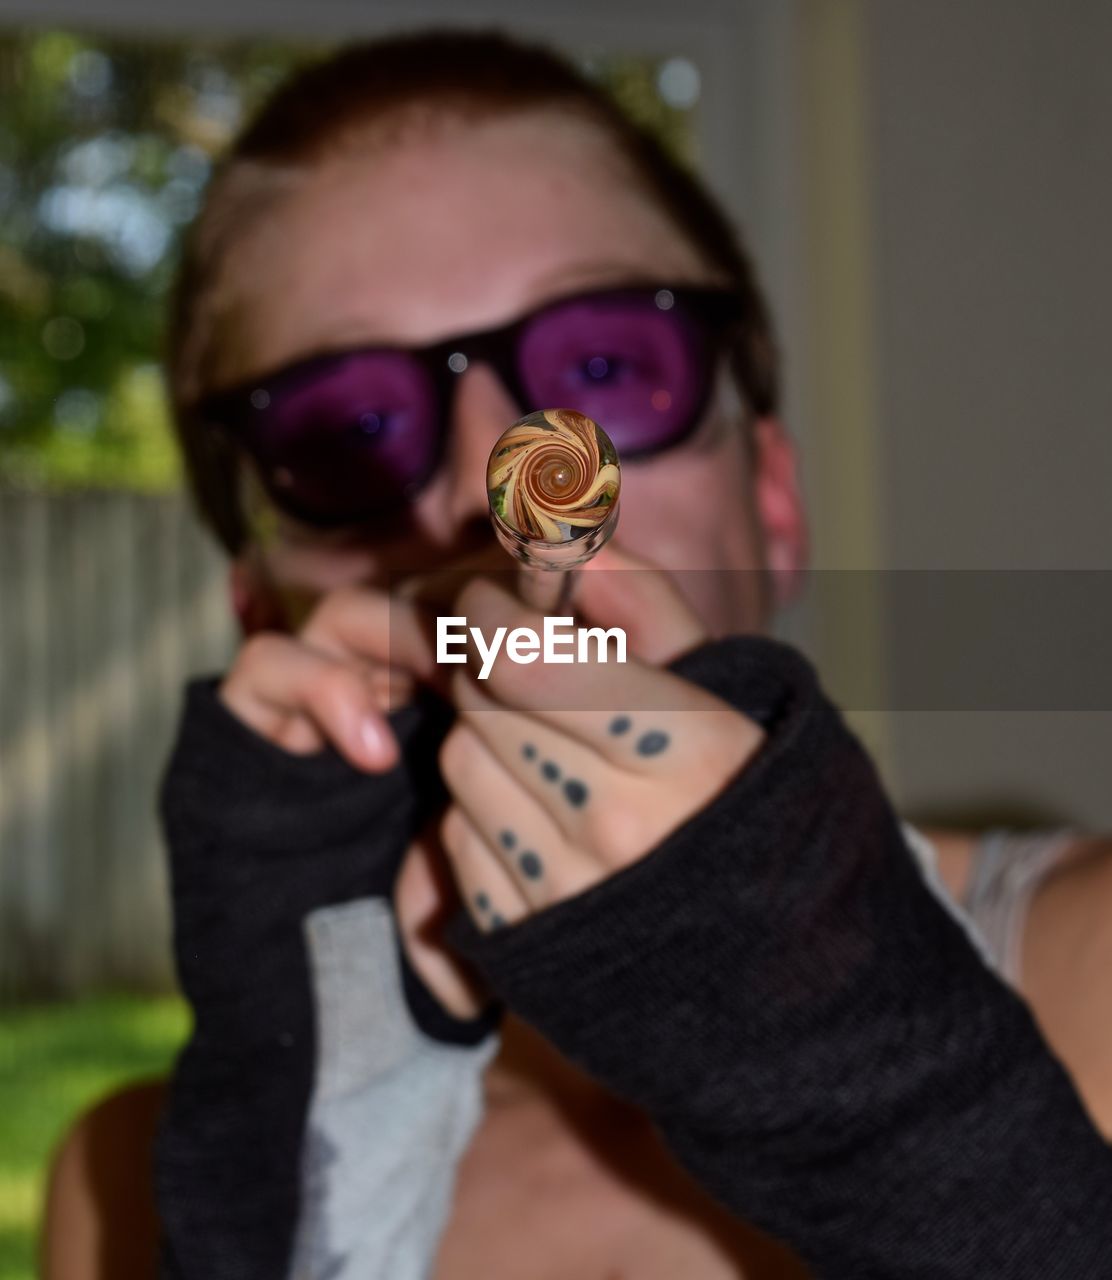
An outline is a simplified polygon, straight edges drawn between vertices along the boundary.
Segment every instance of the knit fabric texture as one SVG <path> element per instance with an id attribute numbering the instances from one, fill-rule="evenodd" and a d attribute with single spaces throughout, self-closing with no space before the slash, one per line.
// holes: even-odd
<path id="1" fill-rule="evenodd" d="M 681 1164 L 723 1205 L 793 1246 L 818 1276 L 838 1280 L 917 1278 L 1084 1280 L 1112 1275 L 1112 1155 L 1090 1122 L 1066 1073 L 1046 1046 L 1026 1005 L 987 967 L 963 929 L 925 884 L 870 760 L 820 687 L 810 663 L 787 645 L 755 636 L 707 643 L 672 667 L 762 724 L 768 737 L 748 766 L 710 803 L 641 859 L 578 894 L 503 927 L 483 932 L 461 911 L 446 936 L 514 1010 L 600 1083 L 646 1111 Z"/>
<path id="2" fill-rule="evenodd" d="M 175 1067 L 155 1150 L 156 1197 L 163 1229 L 161 1275 L 176 1280 L 275 1280 L 287 1273 L 299 1211 L 306 1115 L 319 1063 L 313 997 L 304 928 L 310 913 L 333 904 L 368 898 L 390 899 L 399 863 L 410 840 L 444 799 L 434 760 L 447 720 L 442 706 L 410 706 L 390 719 L 404 753 L 398 768 L 374 776 L 355 769 L 331 748 L 310 756 L 296 756 L 260 737 L 219 700 L 217 676 L 189 682 L 179 732 L 160 790 L 160 811 L 169 855 L 174 917 L 174 946 L 179 980 L 194 1014 L 194 1030 Z M 497 1027 L 501 1010 L 494 1004 L 470 1021 L 451 1018 L 412 971 L 399 940 L 395 944 L 407 1005 L 418 1028 L 437 1041 L 476 1046 Z"/>

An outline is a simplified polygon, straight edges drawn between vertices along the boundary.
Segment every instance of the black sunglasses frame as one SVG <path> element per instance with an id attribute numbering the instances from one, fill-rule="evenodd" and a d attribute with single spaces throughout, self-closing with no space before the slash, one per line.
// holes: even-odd
<path id="1" fill-rule="evenodd" d="M 622 449 L 622 461 L 651 457 L 683 443 L 699 424 L 709 399 L 716 360 L 735 335 L 734 330 L 745 318 L 744 304 L 737 292 L 724 288 L 678 284 L 633 284 L 600 288 L 560 295 L 498 327 L 450 336 L 422 346 L 375 344 L 328 350 L 297 359 L 201 399 L 190 415 L 213 435 L 236 444 L 258 462 L 262 461 L 250 438 L 252 420 L 264 415 L 272 397 L 288 383 L 310 377 L 314 370 L 351 357 L 375 353 L 399 353 L 417 362 L 428 376 L 436 405 L 438 424 L 436 453 L 425 476 L 400 493 L 392 512 L 404 509 L 430 481 L 441 465 L 450 426 L 454 382 L 477 360 L 492 368 L 523 415 L 536 409 L 568 406 L 530 405 L 518 359 L 521 334 L 550 311 L 592 299 L 653 301 L 661 312 L 675 309 L 693 323 L 700 338 L 699 391 L 685 427 L 666 443 L 641 450 Z M 367 513 L 344 512 L 326 517 L 319 512 L 304 510 L 291 495 L 274 484 L 266 466 L 259 466 L 260 477 L 274 503 L 302 522 L 326 528 L 358 523 Z M 389 515 L 379 503 L 375 514 Z"/>

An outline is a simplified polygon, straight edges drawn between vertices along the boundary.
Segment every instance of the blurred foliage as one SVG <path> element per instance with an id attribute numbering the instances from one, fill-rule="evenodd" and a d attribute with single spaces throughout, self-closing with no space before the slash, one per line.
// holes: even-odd
<path id="1" fill-rule="evenodd" d="M 196 211 L 212 163 L 244 120 L 290 68 L 324 49 L 263 42 L 216 42 L 103 37 L 48 30 L 0 35 L 0 368 L 0 483 L 22 487 L 121 487 L 160 491 L 180 483 L 180 468 L 163 397 L 159 362 L 167 291 L 173 279 L 179 233 Z M 609 55 L 582 60 L 633 116 L 657 131 L 675 152 L 691 160 L 690 103 L 669 104 L 668 75 L 684 62 Z"/>
<path id="2" fill-rule="evenodd" d="M 192 218 L 213 160 L 249 111 L 306 51 L 265 43 L 219 43 L 100 38 L 53 31 L 0 37 L 0 305 L 0 479 L 23 486 L 102 486 L 157 489 L 175 486 L 180 475 L 157 372 L 166 293 L 174 272 L 177 231 Z"/>
<path id="3" fill-rule="evenodd" d="M 167 1073 L 188 1032 L 189 1014 L 181 999 L 107 996 L 78 1002 L 0 1009 L 0 1212 L 0 1280 L 30 1280 L 35 1273 L 35 1243 L 49 1156 L 80 1111 L 127 1082 Z"/>

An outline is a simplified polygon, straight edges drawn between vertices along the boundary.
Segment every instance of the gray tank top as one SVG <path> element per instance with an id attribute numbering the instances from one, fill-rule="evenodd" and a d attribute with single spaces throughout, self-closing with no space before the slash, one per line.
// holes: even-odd
<path id="1" fill-rule="evenodd" d="M 953 903 L 937 878 L 937 855 L 933 846 L 922 833 L 904 823 L 904 830 L 909 844 L 918 857 L 927 880 L 967 929 L 983 956 L 1009 985 L 1018 990 L 1022 983 L 1021 963 L 1023 934 L 1030 905 L 1039 888 L 1051 874 L 1079 851 L 1080 832 L 1071 828 L 1050 828 L 1026 832 L 995 828 L 984 833 L 975 844 L 970 878 L 960 902 Z"/>

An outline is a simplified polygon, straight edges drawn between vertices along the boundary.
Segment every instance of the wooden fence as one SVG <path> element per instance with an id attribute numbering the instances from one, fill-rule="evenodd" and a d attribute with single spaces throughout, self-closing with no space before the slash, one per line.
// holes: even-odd
<path id="1" fill-rule="evenodd" d="M 184 498 L 112 494 L 43 495 L 4 492 L 0 494 L 0 998 L 73 993 L 105 987 L 162 988 L 172 981 L 165 868 L 156 819 L 156 791 L 174 732 L 186 675 L 225 668 L 234 641 L 222 557 L 197 523 Z"/>

